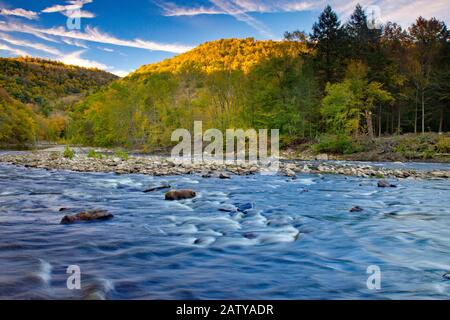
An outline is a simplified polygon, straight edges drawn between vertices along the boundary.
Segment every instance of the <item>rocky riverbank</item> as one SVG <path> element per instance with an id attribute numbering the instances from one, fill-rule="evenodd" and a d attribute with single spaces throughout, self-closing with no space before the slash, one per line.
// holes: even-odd
<path id="1" fill-rule="evenodd" d="M 99 158 L 92 158 L 82 154 L 76 154 L 72 159 L 64 157 L 61 153 L 40 151 L 36 152 L 14 153 L 0 155 L 0 162 L 14 165 L 51 170 L 68 170 L 80 172 L 113 172 L 119 174 L 128 174 L 133 173 L 159 176 L 193 174 L 199 174 L 206 178 L 213 177 L 225 179 L 230 178 L 230 174 L 245 175 L 260 173 L 266 169 L 262 166 L 254 164 L 220 164 L 209 162 L 199 164 L 177 163 L 167 157 L 159 156 L 131 156 L 127 159 L 113 156 L 107 156 Z M 336 174 L 352 176 L 383 178 L 439 178 L 446 179 L 450 178 L 450 170 L 420 171 L 409 169 L 391 169 L 372 166 L 365 163 L 354 163 L 321 161 L 281 161 L 279 174 L 294 178 L 299 173 L 324 174 Z"/>

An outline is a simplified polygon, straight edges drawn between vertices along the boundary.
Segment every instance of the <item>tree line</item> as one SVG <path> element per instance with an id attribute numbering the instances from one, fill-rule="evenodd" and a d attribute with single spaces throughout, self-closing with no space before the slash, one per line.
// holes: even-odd
<path id="1" fill-rule="evenodd" d="M 347 100 L 346 111 L 351 115 L 347 115 L 347 125 L 340 126 L 341 129 L 352 130 L 353 111 L 363 111 L 367 121 L 366 129 L 369 136 L 395 133 L 436 131 L 441 132 L 450 128 L 449 117 L 449 77 L 450 73 L 449 62 L 449 33 L 445 23 L 434 18 L 428 20 L 420 17 L 409 28 L 405 29 L 395 22 L 389 22 L 377 28 L 371 16 L 358 4 L 347 23 L 342 24 L 337 15 L 328 5 L 319 17 L 319 21 L 313 25 L 313 32 L 308 36 L 298 31 L 285 33 L 285 39 L 305 42 L 315 50 L 313 57 L 315 70 L 320 89 L 325 97 L 322 105 L 327 125 L 333 117 L 342 115 L 338 108 L 346 104 L 339 100 Z"/>
<path id="2" fill-rule="evenodd" d="M 283 146 L 289 145 L 299 140 L 333 138 L 336 143 L 362 138 L 371 141 L 377 136 L 412 132 L 416 133 L 433 131 L 437 132 L 450 131 L 449 110 L 449 33 L 444 22 L 420 17 L 407 30 L 392 21 L 374 29 L 370 15 L 358 4 L 347 23 L 342 23 L 329 5 L 321 13 L 310 34 L 300 31 L 286 32 L 284 41 L 256 41 L 252 39 L 224 39 L 203 44 L 191 51 L 159 63 L 142 67 L 127 78 L 115 82 L 106 89 L 90 96 L 75 108 L 69 132 L 73 142 L 93 145 L 155 148 L 170 145 L 170 133 L 177 128 L 191 129 L 194 120 L 202 120 L 205 128 L 276 128 L 280 129 Z M 347 148 L 347 152 L 356 152 L 358 148 Z"/>
<path id="3" fill-rule="evenodd" d="M 95 146 L 153 149 L 172 146 L 171 133 L 178 128 L 192 129 L 194 121 L 202 120 L 204 129 L 213 128 L 224 130 L 231 128 L 280 129 L 282 147 L 305 141 L 314 141 L 330 146 L 330 150 L 348 153 L 360 151 L 362 145 L 353 141 L 371 142 L 377 137 L 396 134 L 450 131 L 449 102 L 449 33 L 445 23 L 434 18 L 426 19 L 420 17 L 406 30 L 393 21 L 376 27 L 370 12 L 366 13 L 358 4 L 349 19 L 344 24 L 329 5 L 325 8 L 314 25 L 310 34 L 300 31 L 286 32 L 284 41 L 256 41 L 252 38 L 244 39 L 224 39 L 205 43 L 190 51 L 159 63 L 143 66 L 127 77 L 102 86 L 114 80 L 99 73 L 88 74 L 81 78 L 71 71 L 43 65 L 38 72 L 24 72 L 32 67 L 8 65 L 5 70 L 11 76 L 0 78 L 1 84 L 14 99 L 39 107 L 37 113 L 45 121 L 38 121 L 38 128 L 50 127 L 39 132 L 57 132 L 53 134 L 45 134 L 45 139 L 65 139 L 73 143 Z M 52 74 L 50 84 L 40 78 L 47 73 Z M 64 119 L 57 120 L 60 110 Z"/>

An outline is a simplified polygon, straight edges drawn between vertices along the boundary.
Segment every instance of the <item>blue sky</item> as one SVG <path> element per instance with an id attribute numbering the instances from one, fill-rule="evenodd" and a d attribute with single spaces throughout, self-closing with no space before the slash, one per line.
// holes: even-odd
<path id="1" fill-rule="evenodd" d="M 407 28 L 419 14 L 427 18 L 436 17 L 448 23 L 450 15 L 450 2 L 446 0 L 334 0 L 330 1 L 316 0 L 197 0 L 191 1 L 169 0 L 130 0 L 126 1 L 96 0 L 0 0 L 0 56 L 8 57 L 26 55 L 41 57 L 57 60 L 70 64 L 100 68 L 123 76 L 142 65 L 158 61 L 186 51 L 203 42 L 223 38 L 238 38 L 253 37 L 257 39 L 281 39 L 285 31 L 298 29 L 309 32 L 312 25 L 326 4 L 330 4 L 338 13 L 342 21 L 346 20 L 358 2 L 368 8 L 376 7 L 383 22 L 395 21 Z"/>

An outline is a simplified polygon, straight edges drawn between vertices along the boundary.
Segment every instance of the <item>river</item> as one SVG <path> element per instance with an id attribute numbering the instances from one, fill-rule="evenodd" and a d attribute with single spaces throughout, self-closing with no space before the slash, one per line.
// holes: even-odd
<path id="1" fill-rule="evenodd" d="M 0 299 L 255 299 L 449 299 L 450 281 L 442 276 L 450 270 L 450 180 L 392 180 L 398 188 L 378 188 L 376 179 L 330 175 L 325 176 L 302 174 L 295 180 L 281 176 L 233 176 L 229 181 L 192 175 L 168 177 L 156 177 L 141 175 L 119 175 L 111 173 L 81 173 L 32 169 L 0 164 Z M 66 212 L 59 212 L 60 208 L 68 208 L 68 213 L 98 208 L 107 210 L 115 216 L 109 221 L 64 225 L 58 224 Z M 164 190 L 146 193 L 142 190 L 166 181 L 174 188 L 189 188 L 197 191 L 197 198 L 173 202 L 164 200 Z M 75 264 L 81 269 L 81 290 L 69 290 L 66 285 L 67 277 L 66 268 Z M 377 266 L 381 273 L 381 289 L 368 289 L 368 266 Z M 362 212 L 348 212 L 354 206 L 363 207 Z M 427 170 L 427 164 L 421 164 L 419 168 Z"/>

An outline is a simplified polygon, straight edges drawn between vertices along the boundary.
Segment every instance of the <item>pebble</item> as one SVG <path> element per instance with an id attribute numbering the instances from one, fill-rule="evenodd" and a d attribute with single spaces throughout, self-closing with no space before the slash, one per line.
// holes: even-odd
<path id="1" fill-rule="evenodd" d="M 158 176 L 193 174 L 200 174 L 205 178 L 210 177 L 215 173 L 222 179 L 228 179 L 232 177 L 227 172 L 237 175 L 248 175 L 264 171 L 264 166 L 259 164 L 246 165 L 232 164 L 222 164 L 209 161 L 202 163 L 180 163 L 176 164 L 170 158 L 161 156 L 130 156 L 128 160 L 118 158 L 105 157 L 101 159 L 94 159 L 78 153 L 72 161 L 60 155 L 43 151 L 38 152 L 29 152 L 18 154 L 0 154 L 0 163 L 4 163 L 22 166 L 29 168 L 38 168 L 50 170 L 69 170 L 79 172 L 113 172 L 119 174 L 142 174 Z M 349 176 L 370 177 L 380 177 L 404 179 L 404 178 L 417 179 L 446 179 L 450 178 L 450 170 L 420 171 L 405 168 L 399 169 L 393 169 L 373 167 L 362 164 L 339 163 L 323 161 L 318 164 L 313 161 L 308 163 L 291 161 L 287 163 L 281 160 L 279 174 L 294 178 L 298 174 L 337 174 Z M 390 183 L 388 187 L 394 187 Z"/>

